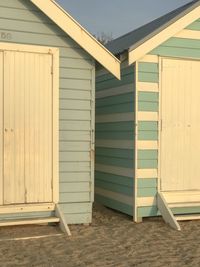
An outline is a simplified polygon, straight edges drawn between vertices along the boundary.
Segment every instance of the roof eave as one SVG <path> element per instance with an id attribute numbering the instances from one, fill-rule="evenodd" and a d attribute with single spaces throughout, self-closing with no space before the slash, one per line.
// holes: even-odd
<path id="1" fill-rule="evenodd" d="M 39 0 L 29 0 L 36 6 L 52 20 L 67 34 L 87 52 L 97 61 L 117 78 L 120 79 L 120 61 L 109 51 L 100 43 L 87 31 L 75 20 L 61 7 L 53 0 L 47 0 L 43 1 Z"/>
<path id="2" fill-rule="evenodd" d="M 133 64 L 135 62 L 148 53 L 161 44 L 166 41 L 171 37 L 175 35 L 190 24 L 195 20 L 199 18 L 200 10 L 200 4 L 199 0 L 197 4 L 196 2 L 192 7 L 188 8 L 187 13 L 185 11 L 177 16 L 172 20 L 168 23 L 157 29 L 135 44 L 129 48 L 129 65 Z"/>

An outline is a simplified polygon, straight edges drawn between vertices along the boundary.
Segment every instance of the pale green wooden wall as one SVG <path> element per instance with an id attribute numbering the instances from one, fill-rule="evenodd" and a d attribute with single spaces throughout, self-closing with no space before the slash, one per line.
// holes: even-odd
<path id="1" fill-rule="evenodd" d="M 121 82 L 108 73 L 100 71 L 96 80 L 96 155 L 95 188 L 96 191 L 95 196 L 96 201 L 101 203 L 111 208 L 116 209 L 130 215 L 133 215 L 133 180 L 134 158 L 134 70 L 133 66 L 127 68 L 127 63 L 123 65 Z"/>
<path id="2" fill-rule="evenodd" d="M 133 73 L 133 66 L 128 68 L 122 66 L 122 81 L 118 81 L 114 79 L 102 72 L 98 72 L 98 76 L 96 85 L 97 89 L 96 126 L 96 167 L 95 178 L 96 188 L 101 194 L 96 192 L 96 200 L 104 205 L 123 212 L 132 215 L 134 207 L 123 203 L 120 199 L 127 200 L 122 196 L 127 196 L 132 198 L 132 204 L 135 194 L 137 199 L 152 198 L 156 196 L 158 187 L 158 177 L 144 178 L 139 178 L 137 184 L 137 193 L 133 191 L 134 183 L 134 144 L 127 149 L 122 149 L 124 141 L 127 140 L 134 142 L 134 118 L 130 121 L 121 121 L 121 115 L 129 112 L 133 112 L 135 108 L 134 91 L 135 84 L 134 77 L 136 74 L 139 82 L 155 83 L 159 83 L 159 64 L 146 62 L 139 62 L 138 67 L 138 73 Z M 173 37 L 149 53 L 151 55 L 174 57 L 193 58 L 200 59 L 200 40 L 192 40 Z M 159 112 L 159 93 L 155 92 L 138 92 L 138 111 L 147 112 Z M 138 141 L 154 141 L 158 140 L 158 122 L 154 121 L 138 121 Z M 138 160 L 137 164 L 139 169 L 154 169 L 158 168 L 158 150 L 137 150 Z M 155 216 L 160 215 L 156 205 L 143 207 L 138 206 L 136 214 L 138 218 L 143 217 Z M 183 214 L 200 212 L 200 207 L 194 207 L 192 208 L 173 208 L 174 214 Z M 200 32 L 200 19 L 186 28 Z M 99 140 L 107 140 L 105 148 L 98 145 Z M 132 88 L 132 93 L 122 92 L 131 86 Z M 118 145 L 113 149 L 113 140 L 118 140 Z M 117 202 L 114 193 L 120 194 Z M 121 92 L 119 92 L 119 87 L 121 87 Z"/>
<path id="3" fill-rule="evenodd" d="M 58 47 L 60 50 L 60 162 L 59 166 L 60 172 L 60 199 L 61 207 L 66 216 L 68 223 L 87 223 L 91 222 L 93 194 L 93 175 L 91 171 L 90 152 L 91 142 L 92 116 L 92 108 L 91 104 L 92 90 L 94 91 L 95 68 L 94 61 L 89 54 L 82 49 L 47 17 L 28 1 L 24 0 L 0 0 L 0 41 L 5 42 Z"/>
<path id="4" fill-rule="evenodd" d="M 148 54 L 153 55 L 171 57 L 187 58 L 200 59 L 200 40 L 196 40 L 179 38 L 172 37 L 161 45 L 153 50 Z M 159 64 L 143 62 L 140 62 L 139 67 L 138 78 L 140 82 L 159 83 Z M 159 99 L 158 93 L 141 92 L 143 93 L 139 93 L 139 111 L 158 111 L 159 105 L 158 99 Z M 139 179 L 138 186 L 138 193 L 137 197 L 154 197 L 157 192 L 157 177 L 152 177 L 152 179 L 143 179 Z M 139 140 L 158 140 L 158 126 L 157 122 L 139 122 Z M 148 166 L 145 163 L 145 166 L 141 166 L 139 161 L 139 167 L 146 168 L 158 168 L 158 155 L 157 151 L 146 151 L 138 151 L 138 155 L 142 153 L 145 159 L 150 159 Z M 148 206 L 146 207 L 137 207 L 137 213 L 138 217 L 144 217 L 160 215 L 156 206 Z M 176 208 L 172 209 L 175 214 L 179 214 L 200 212 L 200 207 L 195 207 L 193 208 Z M 195 31 L 200 31 L 200 18 L 186 28 Z M 140 134 L 141 125 L 143 125 L 143 135 Z M 148 187 L 144 185 L 149 181 Z M 141 187 L 144 189 L 141 192 Z"/>

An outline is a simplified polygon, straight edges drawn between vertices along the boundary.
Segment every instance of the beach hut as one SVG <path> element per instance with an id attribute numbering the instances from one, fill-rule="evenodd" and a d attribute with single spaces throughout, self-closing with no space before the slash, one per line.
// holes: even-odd
<path id="1" fill-rule="evenodd" d="M 145 217 L 161 215 L 173 228 L 180 230 L 178 220 L 196 219 L 200 218 L 200 143 L 199 139 L 200 125 L 200 111 L 199 107 L 200 87 L 200 1 L 194 1 L 129 33 L 110 42 L 107 47 L 122 60 L 121 68 L 122 78 L 120 82 L 103 70 L 97 71 L 96 99 L 96 200 L 104 205 L 133 216 L 134 222 L 140 222 Z"/>
<path id="2" fill-rule="evenodd" d="M 6 1 L 0 0 L 0 226 L 52 222 L 60 222 L 63 227 L 68 224 L 91 223 L 94 188 L 94 159 L 95 69 L 96 61 L 119 79 L 120 73 L 120 66 L 118 60 L 53 0 L 12 0 Z"/>

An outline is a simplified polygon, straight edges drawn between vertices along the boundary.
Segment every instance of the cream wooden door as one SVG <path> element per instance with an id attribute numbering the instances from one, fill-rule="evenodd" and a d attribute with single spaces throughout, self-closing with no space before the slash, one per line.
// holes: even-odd
<path id="1" fill-rule="evenodd" d="M 161 162 L 160 166 L 161 182 L 161 191 L 185 191 L 200 190 L 200 109 L 200 62 L 196 61 L 168 59 L 162 59 L 161 104 L 161 117 L 162 121 L 161 140 Z"/>
<path id="2" fill-rule="evenodd" d="M 12 51 L 5 51 L 3 57 L 3 79 L 4 77 L 3 90 L 4 107 L 3 110 L 3 128 L 4 134 L 3 142 L 4 146 L 3 161 L 3 204 L 38 203 L 52 202 L 52 124 L 52 72 L 52 56 L 48 54 L 44 54 Z"/>

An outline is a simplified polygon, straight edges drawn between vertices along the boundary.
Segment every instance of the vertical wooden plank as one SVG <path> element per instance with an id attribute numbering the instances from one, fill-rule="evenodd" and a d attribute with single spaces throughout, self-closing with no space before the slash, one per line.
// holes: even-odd
<path id="1" fill-rule="evenodd" d="M 16 198 L 15 203 L 24 203 L 25 199 L 24 168 L 24 131 L 24 119 L 25 115 L 24 102 L 24 93 L 25 89 L 24 84 L 24 57 L 23 53 L 15 52 L 14 54 L 15 58 L 14 73 L 14 79 L 15 83 L 14 85 L 15 89 L 14 102 L 13 126 L 10 130 L 12 135 L 14 139 L 14 145 L 13 150 L 14 150 L 15 174 L 15 190 Z"/>
<path id="2" fill-rule="evenodd" d="M 91 169 L 91 188 L 90 186 L 91 193 L 90 191 L 91 197 L 91 202 L 94 202 L 94 171 L 95 167 L 94 167 L 95 149 L 95 67 L 93 67 L 92 74 L 92 82 L 91 87 L 92 85 L 91 92 L 91 155 L 90 159 Z"/>
<path id="3" fill-rule="evenodd" d="M 53 202 L 58 204 L 59 200 L 59 50 L 57 49 L 58 50 L 54 50 L 53 55 L 53 104 L 53 141 L 52 139 L 53 147 L 53 197 Z"/>
<path id="4" fill-rule="evenodd" d="M 25 67 L 24 70 L 24 75 L 25 79 L 24 80 L 24 84 L 26 89 L 24 99 L 25 97 L 25 113 L 26 111 L 24 123 L 25 125 L 25 156 L 24 163 L 26 167 L 25 170 L 25 201 L 27 204 L 27 196 L 26 181 L 27 177 L 31 177 L 31 173 L 30 166 L 31 156 L 33 156 L 31 149 L 30 142 L 31 137 L 30 132 L 30 119 L 29 121 L 30 113 L 30 100 L 31 94 L 30 85 L 30 81 L 28 78 L 28 68 Z M 29 59 L 29 55 L 30 54 L 26 53 L 24 55 L 24 65 L 27 66 L 28 64 L 32 64 Z"/>
<path id="5" fill-rule="evenodd" d="M 28 175 L 26 178 L 27 200 L 28 203 L 52 202 L 52 129 L 52 93 L 52 78 L 51 74 L 52 56 L 48 54 L 29 54 L 29 64 L 25 67 L 29 68 L 27 78 L 30 82 L 29 95 L 29 111 L 26 121 L 29 122 L 29 135 L 26 135 L 27 144 L 26 148 L 29 155 L 29 163 L 26 167 Z"/>
<path id="6" fill-rule="evenodd" d="M 3 205 L 3 155 L 4 151 L 3 146 L 3 137 L 4 133 L 3 126 L 3 91 L 3 52 L 0 52 L 0 205 Z"/>
<path id="7" fill-rule="evenodd" d="M 163 72 L 162 65 L 162 58 L 160 57 L 158 58 L 159 66 L 159 81 L 158 85 L 159 99 L 159 103 L 158 120 L 158 167 L 157 171 L 158 177 L 157 186 L 158 194 L 161 190 L 161 140 L 162 122 L 162 70 Z"/>
<path id="8" fill-rule="evenodd" d="M 41 145 L 43 153 L 42 158 L 42 160 L 45 164 L 43 171 L 41 178 L 42 180 L 42 176 L 44 177 L 42 187 L 43 185 L 43 191 L 45 202 L 51 202 L 52 200 L 53 195 L 52 188 L 52 181 L 53 177 L 52 168 L 53 163 L 52 160 L 52 148 L 53 150 L 52 137 L 53 126 L 52 117 L 52 108 L 53 104 L 52 97 L 52 89 L 53 91 L 52 82 L 52 56 L 50 55 L 46 55 L 42 58 L 40 59 L 44 62 L 41 62 L 41 67 L 43 64 L 43 70 L 44 70 L 43 74 L 43 78 L 42 87 L 40 91 L 42 92 L 41 97 L 41 110 L 43 110 L 43 117 L 41 121 L 41 129 L 44 131 L 41 139 Z"/>
<path id="9" fill-rule="evenodd" d="M 162 191 L 170 191 L 193 190 L 200 189 L 200 179 L 198 179 L 197 175 L 200 171 L 200 167 L 198 159 L 200 152 L 200 144 L 197 142 L 200 129 L 199 120 L 200 122 L 199 101 L 199 92 L 200 78 L 198 74 L 200 66 L 200 62 L 189 60 L 165 59 L 163 60 L 164 66 L 162 77 L 162 132 L 161 136 L 162 140 L 161 163 L 161 174 L 162 178 L 161 183 L 162 187 Z"/>
<path id="10" fill-rule="evenodd" d="M 135 153 L 134 160 L 134 174 L 135 180 L 133 184 L 134 185 L 133 207 L 133 211 L 134 221 L 136 222 L 140 222 L 142 218 L 138 218 L 137 210 L 137 197 L 138 179 L 138 100 L 138 88 L 139 90 L 138 82 L 139 84 L 138 76 L 139 70 L 138 66 L 139 62 L 136 62 L 135 65 L 135 137 L 134 144 L 135 142 L 134 153 Z"/>
<path id="11" fill-rule="evenodd" d="M 4 129 L 4 195 L 4 204 L 20 203 L 24 203 L 24 165 L 23 161 L 24 155 L 24 136 L 23 117 L 21 117 L 24 113 L 23 106 L 24 108 L 23 99 L 23 88 L 21 78 L 22 65 L 19 59 L 19 52 L 14 52 L 8 51 L 4 53 Z"/>

